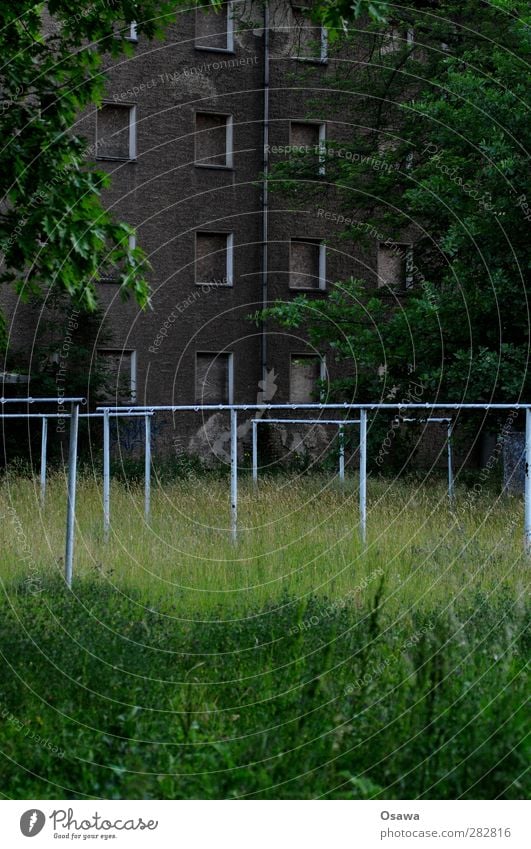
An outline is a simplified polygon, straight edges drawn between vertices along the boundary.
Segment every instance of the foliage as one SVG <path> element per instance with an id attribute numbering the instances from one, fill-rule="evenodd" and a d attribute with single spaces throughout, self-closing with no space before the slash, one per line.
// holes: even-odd
<path id="1" fill-rule="evenodd" d="M 530 77 L 524 59 L 530 48 L 525 6 L 472 2 L 465 5 L 444 0 L 434 7 L 421 4 L 392 12 L 394 32 L 401 34 L 393 50 L 385 49 L 386 29 L 374 23 L 348 34 L 339 46 L 367 59 L 352 70 L 349 63 L 338 63 L 339 71 L 328 78 L 333 94 L 310 106 L 310 117 L 317 118 L 325 107 L 339 109 L 352 125 L 351 140 L 328 144 L 325 178 L 310 178 L 304 153 L 272 167 L 271 188 L 287 193 L 296 206 L 320 205 L 321 215 L 340 226 L 344 241 L 374 249 L 376 241 L 395 243 L 414 241 L 415 251 L 409 289 L 400 292 L 387 285 L 375 289 L 375 277 L 333 283 L 327 300 L 300 297 L 274 307 L 268 314 L 290 328 L 308 323 L 310 335 L 339 360 L 356 364 L 353 377 L 332 387 L 339 393 L 363 399 L 406 396 L 411 378 L 425 387 L 426 398 L 459 401 L 511 401 L 529 393 L 528 229 L 530 217 L 528 160 L 529 126 L 526 107 Z M 414 31 L 414 41 L 406 40 L 405 31 Z"/>
<path id="2" fill-rule="evenodd" d="M 389 13 L 389 4 L 384 0 L 347 0 L 318 0 L 314 3 L 308 3 L 315 19 L 323 23 L 332 34 L 333 38 L 337 37 L 337 33 L 347 31 L 352 24 L 352 21 L 367 16 L 377 21 L 384 21 Z"/>
<path id="3" fill-rule="evenodd" d="M 135 231 L 127 224 L 115 221 L 102 205 L 102 192 L 109 184 L 109 176 L 90 165 L 97 151 L 72 129 L 82 110 L 101 103 L 105 88 L 105 59 L 131 55 L 132 47 L 123 36 L 125 26 L 135 20 L 138 33 L 149 38 L 161 37 L 180 3 L 168 0 L 81 0 L 74 9 L 66 0 L 50 0 L 47 4 L 24 0 L 16 3 L 0 1 L 0 47 L 4 63 L 0 79 L 2 98 L 0 120 L 3 140 L 7 140 L 0 154 L 0 191 L 3 202 L 0 218 L 0 282 L 14 285 L 21 297 L 37 296 L 52 286 L 70 296 L 81 309 L 93 310 L 96 303 L 96 285 L 102 266 L 116 268 L 124 296 L 132 293 L 142 307 L 148 302 L 149 290 L 145 275 L 147 260 L 141 247 L 129 248 L 129 238 Z M 5 346 L 4 319 L 0 319 L 0 345 Z"/>
<path id="4" fill-rule="evenodd" d="M 102 205 L 102 192 L 109 184 L 109 176 L 91 166 L 90 160 L 98 152 L 72 129 L 82 110 L 101 104 L 105 88 L 104 60 L 133 54 L 131 46 L 122 35 L 134 20 L 138 34 L 151 39 L 163 36 L 164 28 L 175 19 L 176 10 L 191 4 L 176 0 L 80 0 L 74 10 L 68 0 L 55 0 L 36 4 L 31 0 L 0 0 L 0 47 L 2 54 L 0 124 L 4 145 L 0 154 L 0 191 L 3 201 L 0 216 L 0 282 L 14 285 L 21 297 L 35 296 L 52 285 L 65 292 L 82 308 L 93 309 L 96 302 L 96 282 L 103 266 L 117 269 L 124 297 L 132 293 L 142 306 L 148 302 L 149 290 L 145 275 L 148 260 L 140 246 L 130 250 L 129 238 L 135 231 L 127 224 L 115 221 Z M 0 347 L 5 348 L 5 319 L 0 315 Z M 331 19 L 333 7 L 328 3 L 316 12 Z M 222 0 L 210 0 L 214 10 L 220 7 Z"/>
<path id="5" fill-rule="evenodd" d="M 427 613 L 409 613 L 393 624 L 378 612 L 380 589 L 372 590 L 368 604 L 359 610 L 349 604 L 334 608 L 329 599 L 312 597 L 303 602 L 291 596 L 260 609 L 249 608 L 245 617 L 228 621 L 223 605 L 207 620 L 177 605 L 161 610 L 146 607 L 136 592 L 128 596 L 94 583 L 78 584 L 75 595 L 52 583 L 36 594 L 21 586 L 2 601 L 1 640 L 3 655 L 0 734 L 4 792 L 11 798 L 101 797 L 106 798 L 346 798 L 519 798 L 525 791 L 525 657 L 524 612 L 510 597 L 477 597 L 449 611 L 446 604 Z"/>
<path id="6" fill-rule="evenodd" d="M 32 359 L 28 393 L 36 397 L 53 397 L 57 395 L 84 397 L 92 404 L 100 401 L 108 386 L 109 376 L 94 355 L 96 339 L 101 347 L 110 343 L 110 336 L 106 328 L 103 310 L 99 306 L 93 310 L 75 309 L 66 293 L 51 290 L 46 299 L 46 307 L 39 321 L 34 344 L 35 355 Z M 8 367 L 23 374 L 27 358 L 27 352 L 13 348 L 7 358 Z"/>
<path id="7" fill-rule="evenodd" d="M 105 798 L 223 798 L 252 794 L 262 798 L 312 798 L 326 793 L 336 798 L 486 798 L 523 796 L 525 671 L 527 614 L 524 604 L 529 565 L 521 547 L 522 500 L 494 497 L 483 483 L 471 492 L 457 486 L 455 506 L 449 511 L 446 489 L 430 477 L 428 485 L 369 479 L 368 546 L 362 549 L 356 527 L 357 482 L 350 471 L 342 488 L 328 476 L 240 482 L 239 494 L 240 537 L 236 548 L 230 534 L 228 484 L 203 475 L 153 489 L 151 520 L 144 524 L 142 487 L 111 482 L 111 539 L 103 543 L 100 461 L 95 456 L 92 471 L 79 481 L 76 523 L 78 530 L 73 591 L 66 591 L 61 580 L 66 502 L 64 473 L 50 476 L 44 509 L 37 508 L 38 483 L 10 473 L 0 489 L 0 568 L 3 592 L 0 601 L 0 744 L 4 793 L 16 798 L 99 796 Z"/>

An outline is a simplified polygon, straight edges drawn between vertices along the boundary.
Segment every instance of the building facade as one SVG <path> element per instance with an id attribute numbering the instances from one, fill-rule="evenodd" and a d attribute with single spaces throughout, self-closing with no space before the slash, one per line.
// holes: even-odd
<path id="1" fill-rule="evenodd" d="M 311 22 L 301 5 L 284 1 L 268 7 L 227 2 L 219 14 L 201 9 L 180 13 L 161 43 L 138 38 L 134 24 L 117 36 L 129 39 L 133 53 L 107 66 L 107 93 L 103 104 L 81 116 L 75 131 L 86 135 L 99 167 L 113 178 L 105 199 L 116 217 L 132 225 L 150 261 L 151 307 L 143 311 L 132 301 L 122 301 L 115 269 L 102 269 L 99 291 L 104 313 L 101 338 L 95 340 L 94 355 L 112 377 L 108 399 L 114 403 L 151 404 L 305 402 L 326 399 L 326 383 L 333 365 L 311 348 L 303 332 L 286 330 L 251 319 L 263 306 L 304 292 L 317 302 L 326 296 L 331 281 L 361 276 L 370 287 L 389 283 L 408 286 L 412 261 L 412 244 L 383 245 L 374 240 L 371 249 L 339 241 L 340 223 L 329 198 L 326 208 L 290 209 L 282 198 L 268 190 L 264 177 L 271 164 L 302 146 L 316 151 L 312 185 L 326 185 L 326 142 L 349 138 L 349 123 L 317 104 L 324 79 L 333 72 L 325 31 Z M 226 420 L 217 414 L 176 421 L 169 416 L 159 433 L 159 442 L 186 450 L 225 454 Z M 31 344 L 36 332 L 27 309 L 11 302 L 11 336 Z"/>

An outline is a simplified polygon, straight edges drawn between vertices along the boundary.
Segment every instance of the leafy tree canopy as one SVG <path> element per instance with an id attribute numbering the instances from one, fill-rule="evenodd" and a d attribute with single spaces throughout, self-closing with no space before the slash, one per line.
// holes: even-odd
<path id="1" fill-rule="evenodd" d="M 80 0 L 74 6 L 66 0 L 50 0 L 47 4 L 21 0 L 0 0 L 0 49 L 2 60 L 0 75 L 2 144 L 0 154 L 0 282 L 15 285 L 20 296 L 27 298 L 48 290 L 52 285 L 72 298 L 81 308 L 94 309 L 96 302 L 95 284 L 102 264 L 120 268 L 123 295 L 133 293 L 140 305 L 146 305 L 149 291 L 145 276 L 146 258 L 141 248 L 129 250 L 129 237 L 133 231 L 127 224 L 115 221 L 102 204 L 101 191 L 109 185 L 109 177 L 89 164 L 96 154 L 73 128 L 82 110 L 100 103 L 105 90 L 104 57 L 131 53 L 131 44 L 123 38 L 127 24 L 136 21 L 138 32 L 150 38 L 160 37 L 179 3 L 162 0 Z"/>
<path id="2" fill-rule="evenodd" d="M 80 306 L 92 310 L 97 302 L 95 284 L 102 264 L 121 269 L 122 294 L 133 294 L 140 305 L 146 305 L 150 291 L 145 276 L 146 258 L 141 248 L 129 249 L 130 226 L 113 220 L 102 204 L 101 192 L 109 185 L 109 176 L 89 165 L 96 152 L 72 129 L 81 111 L 101 102 L 105 89 L 104 56 L 130 55 L 132 47 L 121 35 L 134 20 L 139 34 L 151 38 L 161 37 L 178 10 L 195 4 L 184 0 L 80 0 L 74 5 L 65 0 L 36 3 L 31 0 L 0 0 L 0 121 L 2 140 L 0 155 L 0 282 L 14 285 L 21 297 L 39 294 L 53 286 L 66 293 Z M 332 23 L 334 3 L 327 2 L 317 6 L 315 12 Z M 355 3 L 348 14 L 359 14 L 371 4 Z M 337 21 L 349 11 L 337 0 Z M 211 7 L 218 8 L 223 0 L 210 0 Z M 2 318 L 0 314 L 0 338 L 2 334 Z"/>
<path id="3" fill-rule="evenodd" d="M 529 13 L 525 3 L 440 1 L 393 9 L 390 24 L 370 23 L 350 30 L 338 47 L 352 46 L 350 55 L 363 57 L 358 62 L 337 62 L 337 72 L 327 77 L 331 92 L 309 107 L 309 117 L 320 117 L 325 109 L 336 108 L 350 127 L 348 142 L 328 143 L 325 176 L 315 179 L 315 167 L 304 152 L 274 166 L 270 186 L 287 194 L 295 207 L 315 206 L 338 227 L 338 234 L 348 243 L 374 251 L 377 242 L 414 242 L 407 289 L 400 292 L 374 275 L 333 283 L 328 299 L 300 296 L 274 307 L 266 314 L 291 327 L 307 325 L 311 340 L 339 360 L 354 366 L 352 379 L 336 382 L 335 394 L 362 399 L 406 397 L 413 374 L 429 399 L 483 401 L 529 399 L 529 223 L 531 219 L 531 194 L 529 182 Z"/>

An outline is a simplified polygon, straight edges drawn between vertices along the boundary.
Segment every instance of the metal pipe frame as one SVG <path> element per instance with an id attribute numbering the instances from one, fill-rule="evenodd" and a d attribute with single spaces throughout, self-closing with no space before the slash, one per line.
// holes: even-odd
<path id="1" fill-rule="evenodd" d="M 527 555 L 531 555 L 531 409 L 527 408 L 526 413 L 525 446 L 525 496 L 524 537 L 524 548 Z"/>
<path id="2" fill-rule="evenodd" d="M 109 411 L 105 411 L 103 421 L 103 528 L 104 542 L 108 543 L 110 528 L 110 426 Z"/>
<path id="3" fill-rule="evenodd" d="M 237 431 L 233 433 L 232 420 L 232 413 L 245 412 L 283 410 L 295 411 L 300 410 L 322 411 L 327 410 L 360 411 L 360 485 L 359 489 L 360 533 L 362 543 L 366 545 L 367 515 L 367 412 L 415 410 L 419 411 L 442 410 L 446 411 L 477 410 L 489 411 L 496 410 L 526 411 L 525 493 L 524 545 L 526 553 L 531 554 L 531 404 L 481 403 L 476 404 L 438 403 L 401 403 L 357 404 L 344 402 L 328 404 L 322 403 L 294 404 L 231 404 L 193 405 L 164 405 L 117 407 L 97 407 L 98 410 L 141 412 L 212 412 L 227 411 L 231 413 L 231 491 L 232 535 L 235 540 L 237 533 L 234 522 L 237 522 Z M 448 417 L 440 417 L 441 421 L 448 421 L 448 489 L 450 501 L 454 500 L 454 484 L 451 445 L 451 437 L 453 433 L 453 421 Z M 257 420 L 251 421 L 253 433 L 253 445 L 256 446 L 256 436 Z M 253 465 L 257 465 L 257 452 L 255 447 L 253 453 Z M 437 417 L 430 417 L 432 421 L 439 420 Z"/>
<path id="4" fill-rule="evenodd" d="M 151 415 L 147 414 L 145 417 L 145 453 L 144 464 L 145 468 L 144 507 L 145 521 L 148 522 L 150 517 L 151 503 Z"/>
<path id="5" fill-rule="evenodd" d="M 145 425 L 144 477 L 144 514 L 147 522 L 150 516 L 151 502 L 151 419 L 153 412 L 149 411 L 130 413 L 122 413 L 117 415 L 106 408 L 98 415 L 103 416 L 103 534 L 105 543 L 109 542 L 110 529 L 110 417 L 122 418 L 133 417 L 143 417 Z"/>
<path id="6" fill-rule="evenodd" d="M 63 397 L 59 398 L 57 397 L 53 398 L 47 397 L 39 398 L 29 397 L 11 398 L 0 397 L 0 405 L 16 403 L 20 404 L 23 403 L 31 404 L 36 403 L 44 403 L 57 404 L 59 407 L 66 403 L 76 403 L 84 405 L 86 404 L 86 398 L 80 397 Z"/>
<path id="7" fill-rule="evenodd" d="M 238 498 L 238 468 L 237 445 L 237 410 L 231 410 L 231 449 L 230 453 L 231 471 L 231 490 L 230 494 L 231 512 L 231 535 L 234 544 L 237 540 Z"/>
<path id="8" fill-rule="evenodd" d="M 360 534 L 362 545 L 366 547 L 367 527 L 367 411 L 364 409 L 360 409 L 360 444 L 359 451 L 360 455 L 359 464 L 359 503 L 360 525 Z"/>
<path id="9" fill-rule="evenodd" d="M 455 493 L 453 473 L 452 448 L 451 440 L 453 433 L 453 422 L 452 418 L 446 417 L 430 417 L 422 419 L 406 417 L 402 417 L 402 421 L 406 422 L 422 424 L 437 423 L 447 422 L 447 469 L 448 491 L 448 498 L 451 505 L 453 505 Z"/>
<path id="10" fill-rule="evenodd" d="M 259 418 L 251 420 L 258 423 L 275 424 L 282 423 L 305 424 L 334 425 L 340 425 L 359 424 L 361 419 L 318 419 L 314 418 L 310 419 L 284 419 Z"/>
<path id="11" fill-rule="evenodd" d="M 68 466 L 67 498 L 66 536 L 65 543 L 65 579 L 67 586 L 71 589 L 72 582 L 75 533 L 75 513 L 77 470 L 78 425 L 80 404 L 86 404 L 86 399 L 82 397 L 38 398 L 29 397 L 23 398 L 7 398 L 1 397 L 0 405 L 11 404 L 31 404 L 35 403 L 63 405 L 67 403 L 71 403 Z M 8 414 L 0 413 L 0 418 L 27 418 L 27 414 Z M 41 446 L 46 445 L 47 427 L 43 425 L 43 432 L 41 436 Z M 42 458 L 41 461 L 41 500 L 42 498 L 42 472 Z M 56 417 L 63 418 L 61 414 L 56 414 Z M 44 471 L 44 489 L 46 484 Z"/>
<path id="12" fill-rule="evenodd" d="M 0 412 L 0 420 L 7 419 L 42 420 L 41 445 L 40 476 L 40 497 L 41 509 L 44 505 L 47 481 L 47 437 L 48 429 L 47 425 L 48 419 L 57 419 L 70 418 L 70 413 L 4 413 Z M 141 417 L 151 417 L 154 413 L 144 412 L 126 413 L 109 411 L 109 415 L 114 418 Z M 104 418 L 105 412 L 94 412 L 92 413 L 79 413 L 77 418 Z"/>
<path id="13" fill-rule="evenodd" d="M 458 411 L 463 409 L 492 410 L 522 410 L 531 409 L 531 404 L 516 403 L 512 404 L 459 404 L 451 402 L 443 403 L 424 403 L 390 404 L 386 403 L 378 404 L 358 404 L 343 402 L 345 403 L 271 404 L 239 404 L 183 405 L 103 406 L 96 407 L 99 412 L 105 409 L 112 411 L 126 411 L 179 412 L 228 411 L 235 410 L 240 412 L 251 411 L 290 410 L 364 410 L 368 411 L 417 409 L 422 410 L 440 409 Z"/>
<path id="14" fill-rule="evenodd" d="M 339 479 L 344 483 L 345 475 L 344 450 L 344 436 L 343 427 L 346 425 L 360 424 L 360 419 L 351 420 L 333 419 L 328 420 L 318 419 L 271 419 L 257 418 L 252 420 L 252 479 L 256 485 L 258 478 L 258 458 L 257 435 L 257 427 L 259 423 L 272 424 L 299 424 L 338 425 L 339 451 Z"/>
<path id="15" fill-rule="evenodd" d="M 71 406 L 70 425 L 68 467 L 67 498 L 67 515 L 66 532 L 65 555 L 65 579 L 68 589 L 72 586 L 75 533 L 75 506 L 76 500 L 77 466 L 78 428 L 79 402 L 73 402 Z"/>
<path id="16" fill-rule="evenodd" d="M 47 457 L 47 429 L 48 421 L 47 417 L 42 417 L 41 445 L 40 480 L 40 498 L 41 510 L 43 509 L 45 501 L 46 483 Z"/>
<path id="17" fill-rule="evenodd" d="M 339 455 L 339 480 L 343 483 L 345 479 L 345 451 L 344 432 L 344 428 L 341 424 L 338 429 Z"/>
<path id="18" fill-rule="evenodd" d="M 26 419 L 57 419 L 70 418 L 70 413 L 4 413 L 0 412 L 0 420 L 5 419 L 17 418 Z M 109 410 L 109 414 L 113 417 L 121 418 L 132 417 L 139 417 L 152 414 L 147 411 L 132 412 L 130 413 Z M 103 418 L 105 412 L 94 412 L 92 413 L 79 413 L 78 418 Z"/>
<path id="19" fill-rule="evenodd" d="M 145 497 L 144 506 L 146 521 L 149 517 L 150 507 L 150 479 L 151 461 L 150 424 L 153 413 L 149 411 L 137 411 L 107 410 L 81 414 L 78 407 L 86 402 L 85 398 L 62 399 L 32 398 L 0 399 L 0 402 L 62 403 L 71 401 L 71 413 L 5 413 L 0 411 L 0 420 L 7 419 L 42 420 L 40 471 L 40 506 L 44 508 L 47 479 L 47 449 L 48 419 L 70 419 L 69 453 L 68 464 L 66 535 L 65 544 L 65 579 L 67 586 L 71 589 L 73 574 L 76 491 L 77 487 L 77 466 L 78 424 L 80 418 L 103 418 L 104 426 L 103 488 L 104 538 L 108 539 L 110 527 L 110 457 L 109 418 L 128 418 L 143 417 L 145 421 L 146 444 L 145 463 Z"/>

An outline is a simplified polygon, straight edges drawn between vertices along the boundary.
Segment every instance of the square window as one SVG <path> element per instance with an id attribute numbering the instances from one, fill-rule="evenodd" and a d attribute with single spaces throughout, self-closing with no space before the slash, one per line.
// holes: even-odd
<path id="1" fill-rule="evenodd" d="M 136 400 L 136 351 L 119 349 L 98 349 L 96 354 L 99 367 L 102 371 L 104 380 L 103 401 L 118 404 L 133 402 Z"/>
<path id="2" fill-rule="evenodd" d="M 196 352 L 195 390 L 196 402 L 200 404 L 228 404 L 233 403 L 232 399 L 233 395 L 232 354 L 226 353 Z"/>
<path id="3" fill-rule="evenodd" d="M 96 124 L 96 150 L 98 159 L 128 160 L 136 158 L 136 107 L 132 105 L 106 103 L 98 110 Z"/>
<path id="4" fill-rule="evenodd" d="M 405 26 L 396 25 L 391 27 L 389 31 L 384 33 L 382 43 L 380 47 L 380 55 L 386 55 L 401 50 L 406 46 L 411 47 L 414 43 L 414 30 Z"/>
<path id="5" fill-rule="evenodd" d="M 316 355 L 292 354 L 290 358 L 290 403 L 311 403 L 315 401 L 318 393 L 318 389 L 317 385 L 318 381 L 324 378 L 324 360 L 320 357 Z"/>
<path id="6" fill-rule="evenodd" d="M 196 165 L 215 167 L 232 167 L 232 116 L 209 113 L 202 113 L 198 112 L 195 116 L 195 161 Z"/>
<path id="7" fill-rule="evenodd" d="M 197 8 L 195 18 L 195 45 L 196 49 L 216 51 L 233 52 L 234 48 L 234 31 L 233 8 L 232 2 L 224 2 L 217 13 L 210 8 Z"/>
<path id="8" fill-rule="evenodd" d="M 290 121 L 290 146 L 293 148 L 302 148 L 301 153 L 303 152 L 312 157 L 311 161 L 315 163 L 315 171 L 321 175 L 325 174 L 325 155 L 326 125 L 323 123 L 319 123 L 296 121 Z"/>
<path id="9" fill-rule="evenodd" d="M 289 278 L 289 288 L 302 289 L 324 290 L 326 286 L 326 248 L 318 239 L 290 239 Z"/>
<path id="10" fill-rule="evenodd" d="M 292 36 L 294 44 L 294 58 L 303 61 L 309 61 L 323 63 L 327 63 L 328 51 L 328 41 L 326 28 L 320 26 L 311 20 L 306 9 L 298 7 L 292 7 L 293 22 L 292 29 Z"/>
<path id="11" fill-rule="evenodd" d="M 404 290 L 413 285 L 413 249 L 411 244 L 399 243 L 378 243 L 377 265 L 378 287 L 387 286 L 400 290 Z"/>
<path id="12" fill-rule="evenodd" d="M 195 280 L 197 284 L 217 286 L 233 286 L 233 234 L 200 231 L 196 233 Z"/>

